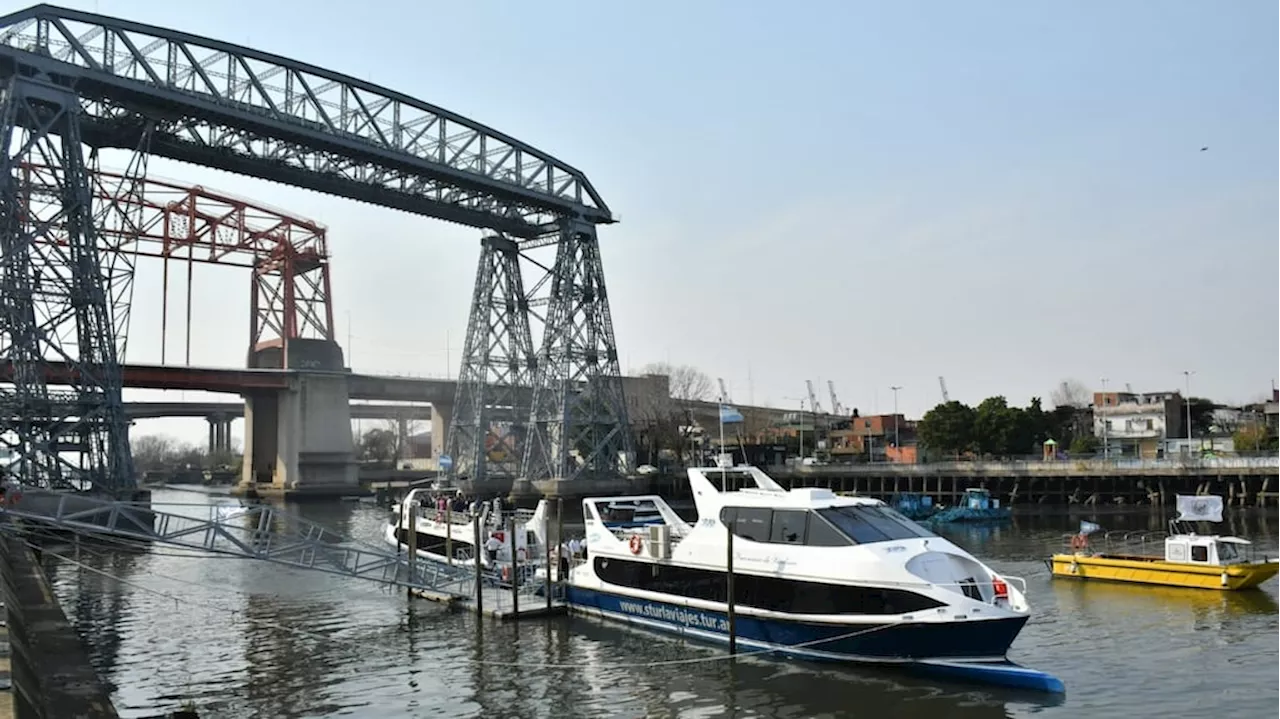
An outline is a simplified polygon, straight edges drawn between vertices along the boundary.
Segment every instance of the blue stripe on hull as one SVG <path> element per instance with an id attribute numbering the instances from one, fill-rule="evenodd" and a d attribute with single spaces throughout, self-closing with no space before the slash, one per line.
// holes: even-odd
<path id="1" fill-rule="evenodd" d="M 736 634 L 740 643 L 812 659 L 839 661 L 872 661 L 893 662 L 923 659 L 1004 657 L 1009 647 L 1028 620 L 1027 616 L 988 620 L 969 620 L 940 623 L 824 624 L 789 620 L 763 619 L 739 614 L 736 618 Z M 669 632 L 722 642 L 727 640 L 727 613 L 688 608 L 676 604 L 633 598 L 607 592 L 569 586 L 567 590 L 567 602 L 573 608 Z"/>

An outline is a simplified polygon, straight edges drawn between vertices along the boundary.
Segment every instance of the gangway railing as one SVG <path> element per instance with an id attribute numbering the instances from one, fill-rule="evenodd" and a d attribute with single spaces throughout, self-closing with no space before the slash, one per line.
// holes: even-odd
<path id="1" fill-rule="evenodd" d="M 410 562 L 407 553 L 344 537 L 333 530 L 266 504 L 234 506 L 209 506 L 208 518 L 157 511 L 145 505 L 114 501 L 78 494 L 52 492 L 38 496 L 58 498 L 56 502 L 21 502 L 0 508 L 0 532 L 14 519 L 85 535 L 97 535 L 159 543 L 214 553 L 262 560 L 282 565 L 372 581 L 387 585 L 458 597 L 472 596 L 475 572 L 469 567 L 418 560 Z"/>

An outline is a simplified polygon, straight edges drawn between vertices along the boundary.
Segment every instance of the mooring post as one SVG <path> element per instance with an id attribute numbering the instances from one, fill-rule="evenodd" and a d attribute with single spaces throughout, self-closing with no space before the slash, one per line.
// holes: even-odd
<path id="1" fill-rule="evenodd" d="M 416 501 L 409 504 L 408 530 L 407 537 L 408 550 L 407 561 L 410 582 L 416 581 L 416 560 L 417 542 L 416 531 L 418 503 Z M 412 589 L 408 589 L 407 592 L 412 597 Z"/>
<path id="2" fill-rule="evenodd" d="M 735 602 L 734 569 L 734 534 L 732 524 L 727 524 L 726 588 L 727 594 L 727 615 L 729 650 L 730 654 L 736 654 L 736 625 Z"/>
<path id="3" fill-rule="evenodd" d="M 481 532 L 480 513 L 477 512 L 473 517 L 473 530 L 475 577 L 475 605 L 478 619 L 483 616 L 483 580 L 481 555 L 485 550 L 481 542 Z"/>
<path id="4" fill-rule="evenodd" d="M 451 567 L 453 562 L 452 539 L 452 528 L 451 503 L 446 503 L 445 508 L 445 520 L 446 528 L 445 547 L 447 560 L 447 564 Z"/>
<path id="5" fill-rule="evenodd" d="M 545 553 L 545 573 L 544 590 L 546 597 L 546 607 L 548 614 L 551 612 L 552 606 L 552 558 L 550 528 L 550 519 L 544 511 L 543 520 L 543 537 Z M 556 555 L 559 556 L 560 552 L 557 545 L 557 550 Z"/>
<path id="6" fill-rule="evenodd" d="M 518 619 L 518 609 L 519 567 L 517 555 L 517 547 L 515 530 L 516 526 L 514 515 L 507 518 L 507 531 L 509 543 L 511 559 L 511 596 L 513 605 L 512 612 L 513 619 Z"/>
<path id="7" fill-rule="evenodd" d="M 565 550 L 564 533 L 564 506 L 563 497 L 558 497 L 556 502 L 557 524 L 556 543 L 557 541 L 557 553 L 562 556 Z M 574 557 L 570 556 L 565 560 L 557 562 L 557 580 L 561 590 L 562 596 L 565 592 L 568 572 L 561 572 L 559 567 L 566 566 L 571 566 Z"/>

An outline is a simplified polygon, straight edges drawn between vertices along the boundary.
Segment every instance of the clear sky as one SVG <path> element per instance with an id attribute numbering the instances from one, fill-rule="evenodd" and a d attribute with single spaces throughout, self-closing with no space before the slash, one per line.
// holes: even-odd
<path id="1" fill-rule="evenodd" d="M 1063 3 L 1035 2 L 490 2 L 296 1 L 191 3 L 93 0 L 64 4 L 245 44 L 380 83 L 476 119 L 552 153 L 587 173 L 622 222 L 600 232 L 623 370 L 660 360 L 693 365 L 727 382 L 737 402 L 797 404 L 806 380 L 834 380 L 843 403 L 866 412 L 892 411 L 891 385 L 901 385 L 900 409 L 916 417 L 939 401 L 938 376 L 945 376 L 953 398 L 972 403 L 997 393 L 1020 405 L 1071 377 L 1096 388 L 1102 376 L 1140 391 L 1182 388 L 1184 370 L 1194 370 L 1192 393 L 1235 403 L 1268 394 L 1278 366 L 1277 5 L 1274 1 Z M 256 198 L 329 225 L 338 331 L 358 371 L 456 375 L 480 231 L 185 165 L 156 161 L 151 171 Z M 193 363 L 242 366 L 248 335 L 248 273 L 210 268 L 195 277 Z M 159 360 L 159 266 L 143 262 L 139 270 L 130 360 Z M 169 431 L 194 439 L 204 436 L 203 422 L 169 423 Z M 170 358 L 182 350 L 171 325 Z"/>

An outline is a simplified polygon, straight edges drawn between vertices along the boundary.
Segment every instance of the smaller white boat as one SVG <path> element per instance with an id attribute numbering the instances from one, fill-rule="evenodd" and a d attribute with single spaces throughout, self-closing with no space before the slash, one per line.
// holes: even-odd
<path id="1" fill-rule="evenodd" d="M 414 523 L 417 557 L 439 563 L 474 563 L 476 558 L 474 515 L 469 511 L 438 512 L 428 489 L 414 489 L 392 509 L 392 516 L 384 531 L 384 540 L 400 549 L 410 544 L 410 514 L 417 509 Z M 517 509 L 503 512 L 501 517 L 494 517 L 487 502 L 480 505 L 480 564 L 486 570 L 495 570 L 512 565 L 512 544 L 507 535 L 507 519 L 514 518 L 515 559 L 521 567 L 540 568 L 546 565 L 546 502 L 540 502 L 535 511 Z M 497 550 L 491 554 L 485 548 L 491 538 L 497 540 Z"/>

